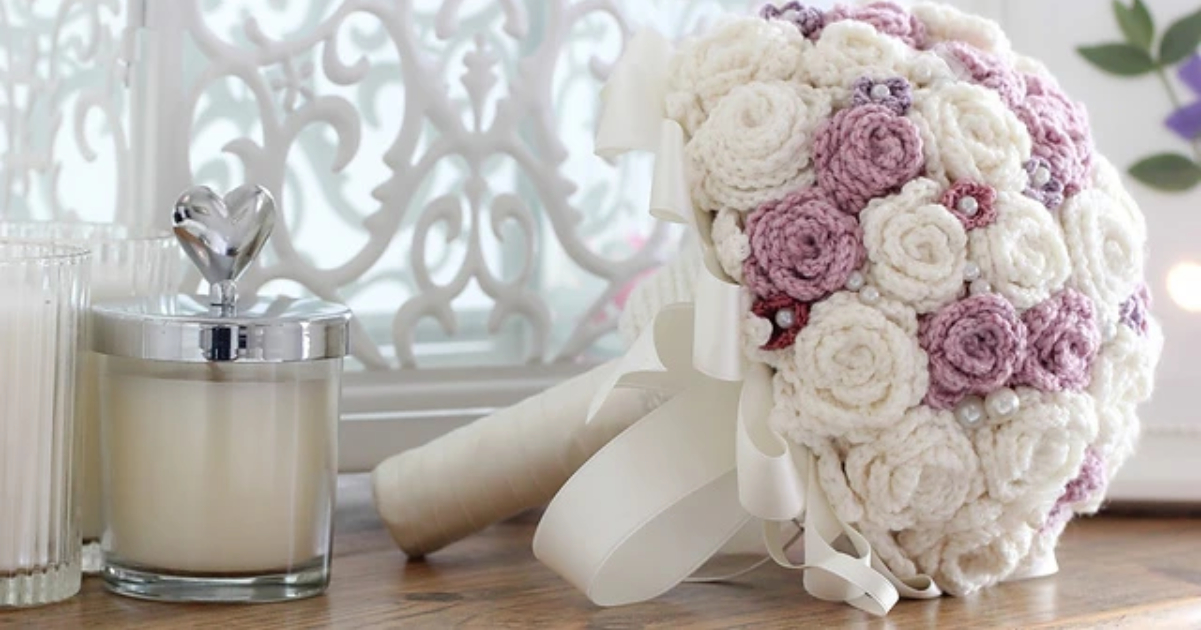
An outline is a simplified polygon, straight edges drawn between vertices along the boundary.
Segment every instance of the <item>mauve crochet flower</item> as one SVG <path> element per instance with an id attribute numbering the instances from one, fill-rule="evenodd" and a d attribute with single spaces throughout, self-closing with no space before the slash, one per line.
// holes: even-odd
<path id="1" fill-rule="evenodd" d="M 799 331 L 807 324 L 809 315 L 809 306 L 784 295 L 780 295 L 771 298 L 757 299 L 752 306 L 752 313 L 756 316 L 771 322 L 772 332 L 767 342 L 761 346 L 762 350 L 778 350 L 791 346 L 794 342 Z M 793 318 L 793 324 L 786 328 L 780 327 L 776 316 L 782 311 L 791 311 Z"/>
<path id="2" fill-rule="evenodd" d="M 1066 485 L 1062 494 L 1052 509 L 1043 530 L 1054 527 L 1064 523 L 1071 519 L 1074 505 L 1091 499 L 1095 493 L 1102 491 L 1107 482 L 1104 462 L 1096 450 L 1090 447 L 1086 451 L 1079 475 Z"/>
<path id="3" fill-rule="evenodd" d="M 969 297 L 946 306 L 921 322 L 918 341 L 929 357 L 930 385 L 925 401 L 929 406 L 939 409 L 951 409 L 967 395 L 982 395 L 1001 387 L 1009 380 L 1024 354 L 1026 343 L 1026 331 L 1011 304 L 999 295 L 988 293 Z"/>
<path id="4" fill-rule="evenodd" d="M 1056 178 L 1047 161 L 1036 157 L 1026 162 L 1023 166 L 1029 180 L 1027 186 L 1023 193 L 1041 203 L 1049 209 L 1054 209 L 1060 206 L 1064 200 L 1064 184 Z M 1040 168 L 1044 168 L 1053 175 L 1041 186 L 1037 186 L 1034 182 L 1035 174 Z"/>
<path id="5" fill-rule="evenodd" d="M 1028 385 L 1043 391 L 1082 390 L 1088 386 L 1093 362 L 1099 349 L 1101 340 L 1097 325 L 1092 300 L 1069 287 L 1027 310 L 1022 317 L 1028 332 L 1027 352 L 1013 379 L 1016 385 Z"/>
<path id="6" fill-rule="evenodd" d="M 1087 185 L 1093 159 L 1093 147 L 1090 136 L 1086 111 L 1083 106 L 1070 100 L 1051 80 L 1035 75 L 1025 75 L 1026 98 L 1012 109 L 1026 127 L 1031 138 L 1033 156 L 1046 160 L 1053 176 L 1063 184 L 1065 196 L 1071 196 Z"/>
<path id="7" fill-rule="evenodd" d="M 863 6 L 853 7 L 837 5 L 825 15 L 825 25 L 847 19 L 866 23 L 874 27 L 878 32 L 898 38 L 913 48 L 921 49 L 926 46 L 927 34 L 925 24 L 898 4 L 886 2 L 874 2 Z"/>
<path id="8" fill-rule="evenodd" d="M 918 128 L 907 118 L 897 115 L 885 106 L 873 104 L 841 110 L 817 130 L 813 148 L 813 157 L 818 185 L 831 196 L 840 209 L 856 216 L 871 199 L 895 192 L 920 173 L 924 165 L 922 140 Z"/>
<path id="9" fill-rule="evenodd" d="M 1148 311 L 1151 301 L 1149 290 L 1145 283 L 1141 283 L 1134 293 L 1121 304 L 1119 310 L 1119 319 L 1120 323 L 1130 328 L 1141 336 L 1146 336 L 1148 332 Z"/>
<path id="10" fill-rule="evenodd" d="M 744 276 L 746 283 L 759 297 L 768 298 L 783 294 L 802 302 L 811 302 L 820 299 L 842 287 L 853 272 L 862 265 L 865 255 L 861 229 L 854 217 L 841 213 L 818 188 L 806 188 L 791 194 L 779 201 L 766 203 L 749 215 L 746 229 L 749 239 L 751 252 L 744 264 Z"/>
<path id="11" fill-rule="evenodd" d="M 818 8 L 807 6 L 795 1 L 791 1 L 779 6 L 768 4 L 762 7 L 760 11 L 760 16 L 765 19 L 775 19 L 787 21 L 793 23 L 805 37 L 813 38 L 819 35 L 825 23 L 824 13 Z"/>
<path id="12" fill-rule="evenodd" d="M 995 221 L 997 214 L 996 204 L 997 192 L 990 186 L 969 181 L 962 181 L 957 183 L 945 192 L 940 201 L 964 226 L 968 230 L 986 227 Z M 975 199 L 977 205 L 975 214 L 969 215 L 959 208 L 960 201 L 966 197 L 971 197 Z"/>
<path id="13" fill-rule="evenodd" d="M 875 80 L 869 77 L 859 77 L 852 86 L 852 106 L 859 106 L 874 104 L 886 107 L 898 115 L 904 115 L 912 104 L 912 89 L 908 81 L 901 77 L 894 77 L 882 80 Z M 877 98 L 871 94 L 875 85 L 883 85 L 888 88 L 889 94 L 882 98 Z"/>
<path id="14" fill-rule="evenodd" d="M 1008 107 L 1013 108 L 1022 103 L 1026 95 L 1026 86 L 1022 76 L 1015 71 L 1011 66 L 993 55 L 960 41 L 948 41 L 937 44 L 933 50 L 964 77 L 972 82 L 996 91 Z"/>

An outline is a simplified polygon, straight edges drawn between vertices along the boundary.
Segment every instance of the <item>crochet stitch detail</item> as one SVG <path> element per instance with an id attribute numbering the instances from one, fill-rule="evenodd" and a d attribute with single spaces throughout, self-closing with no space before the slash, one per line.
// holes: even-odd
<path id="1" fill-rule="evenodd" d="M 844 212 L 857 215 L 870 199 L 895 191 L 919 174 L 923 168 L 922 141 L 916 128 L 909 119 L 897 115 L 884 105 L 869 104 L 840 111 L 818 129 L 813 147 L 813 157 L 818 183 L 835 201 Z"/>
<path id="2" fill-rule="evenodd" d="M 749 211 L 764 203 L 776 200 L 812 182 L 814 178 L 810 163 L 814 133 L 820 124 L 830 116 L 832 105 L 828 95 L 813 88 L 780 81 L 750 83 L 736 87 L 717 105 L 712 114 L 700 127 L 686 147 L 693 177 L 692 190 L 694 201 L 706 210 L 717 211 L 727 209 Z"/>
<path id="3" fill-rule="evenodd" d="M 1044 391 L 1081 390 L 1088 386 L 1093 362 L 1101 342 L 1092 303 L 1088 298 L 1071 289 L 1066 289 L 1023 313 L 1022 318 L 1028 333 L 1027 352 L 1020 367 L 1014 376 L 1014 383 L 1028 385 Z"/>
<path id="4" fill-rule="evenodd" d="M 792 23 L 806 38 L 813 38 L 819 35 L 825 24 L 825 14 L 818 8 L 807 6 L 795 1 L 791 1 L 778 6 L 770 4 L 764 5 L 760 11 L 760 17 L 768 20 L 777 19 Z"/>
<path id="5" fill-rule="evenodd" d="M 984 294 L 969 297 L 949 305 L 921 322 L 920 342 L 929 357 L 930 373 L 930 387 L 924 402 L 935 409 L 952 409 L 967 395 L 984 395 L 1006 384 L 1020 364 L 1026 351 L 1027 341 L 1026 328 L 1009 302 L 994 294 Z"/>
<path id="6" fill-rule="evenodd" d="M 745 260 L 743 273 L 746 284 L 759 296 L 766 298 L 782 294 L 802 302 L 813 302 L 826 296 L 843 286 L 849 277 L 863 262 L 865 255 L 860 227 L 853 217 L 843 214 L 817 188 L 808 188 L 796 192 L 778 202 L 766 204 L 749 216 L 746 227 L 750 243 L 750 256 Z"/>
<path id="7" fill-rule="evenodd" d="M 1071 274 L 1071 263 L 1064 241 L 1064 236 L 1052 217 L 1041 204 L 1019 193 L 998 193 L 998 215 L 994 224 L 969 232 L 969 258 L 977 263 L 985 280 L 999 293 L 1019 309 L 1029 308 L 1044 300 L 1064 286 Z"/>
<path id="8" fill-rule="evenodd" d="M 884 295 L 912 306 L 919 313 L 931 312 L 955 299 L 962 290 L 965 272 L 967 236 L 961 223 L 948 210 L 938 203 L 939 186 L 929 179 L 916 179 L 906 185 L 900 194 L 874 199 L 860 217 L 869 264 L 869 277 Z"/>
<path id="9" fill-rule="evenodd" d="M 852 106 L 859 106 L 874 104 L 886 107 L 898 115 L 905 115 L 912 103 L 912 88 L 908 81 L 902 77 L 893 77 L 881 80 L 876 80 L 869 77 L 859 77 L 852 86 Z M 883 85 L 888 91 L 887 96 L 877 97 L 872 90 L 878 85 Z"/>
<path id="10" fill-rule="evenodd" d="M 996 91 L 1007 106 L 1014 107 L 1022 103 L 1026 96 L 1026 85 L 1022 76 L 995 56 L 960 41 L 940 42 L 933 47 L 933 51 L 947 61 L 953 70 L 966 79 L 974 83 Z"/>
<path id="11" fill-rule="evenodd" d="M 839 21 L 852 20 L 869 24 L 882 34 L 897 38 L 909 46 L 918 49 L 925 47 L 926 41 L 926 26 L 918 19 L 895 2 L 879 1 L 860 6 L 850 7 L 843 5 L 835 6 L 826 16 L 826 23 L 831 24 Z"/>
<path id="12" fill-rule="evenodd" d="M 970 230 L 988 226 L 996 219 L 997 213 L 996 205 L 997 197 L 997 192 L 989 186 L 969 181 L 961 181 L 956 183 L 943 194 L 941 201 L 943 206 L 949 210 L 963 225 L 965 229 Z M 960 207 L 960 203 L 966 196 L 974 199 L 976 203 L 976 213 L 968 215 Z"/>

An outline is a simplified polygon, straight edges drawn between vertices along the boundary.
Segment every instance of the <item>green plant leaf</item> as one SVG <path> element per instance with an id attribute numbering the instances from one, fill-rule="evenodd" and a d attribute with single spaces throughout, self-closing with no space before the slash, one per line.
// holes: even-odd
<path id="1" fill-rule="evenodd" d="M 1139 181 L 1153 188 L 1163 191 L 1176 192 L 1188 190 L 1201 183 L 1201 167 L 1191 159 L 1183 155 L 1174 153 L 1163 153 L 1144 158 L 1130 167 L 1129 173 Z"/>
<path id="2" fill-rule="evenodd" d="M 1144 50 L 1150 51 L 1151 46 L 1154 36 L 1154 23 L 1149 11 L 1142 0 L 1134 0 L 1133 5 L 1128 7 L 1119 0 L 1113 0 L 1113 11 L 1127 42 Z"/>
<path id="3" fill-rule="evenodd" d="M 1159 63 L 1166 66 L 1174 64 L 1194 53 L 1201 42 L 1201 9 L 1179 19 L 1170 25 L 1164 34 L 1159 46 Z"/>
<path id="4" fill-rule="evenodd" d="M 1105 72 L 1121 76 L 1136 76 L 1150 72 L 1155 69 L 1155 63 L 1147 51 L 1126 43 L 1111 43 L 1098 45 L 1078 47 L 1078 51 L 1085 59 Z"/>

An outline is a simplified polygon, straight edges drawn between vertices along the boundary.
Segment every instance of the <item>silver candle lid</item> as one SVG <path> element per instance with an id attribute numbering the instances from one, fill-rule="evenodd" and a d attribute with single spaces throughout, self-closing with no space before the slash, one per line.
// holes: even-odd
<path id="1" fill-rule="evenodd" d="M 236 283 L 266 243 L 274 224 L 274 199 L 263 187 L 244 185 L 222 197 L 205 187 L 190 188 L 178 199 L 173 212 L 174 231 L 184 249 L 212 287 L 209 296 L 181 295 L 107 302 L 93 306 L 91 348 L 101 354 L 149 360 L 192 362 L 290 362 L 340 358 L 348 355 L 350 311 L 346 306 L 317 300 L 280 297 L 272 298 L 238 299 Z"/>

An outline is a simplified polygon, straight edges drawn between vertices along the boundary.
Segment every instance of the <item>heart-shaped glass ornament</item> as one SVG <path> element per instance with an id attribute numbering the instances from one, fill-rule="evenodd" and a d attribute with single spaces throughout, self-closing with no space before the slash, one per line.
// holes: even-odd
<path id="1" fill-rule="evenodd" d="M 222 196 L 205 186 L 198 186 L 187 189 L 176 201 L 172 220 L 174 233 L 185 251 L 212 287 L 211 293 L 213 305 L 232 306 L 236 300 L 235 283 L 259 254 L 273 230 L 275 219 L 275 202 L 270 192 L 262 186 L 245 184 Z"/>

